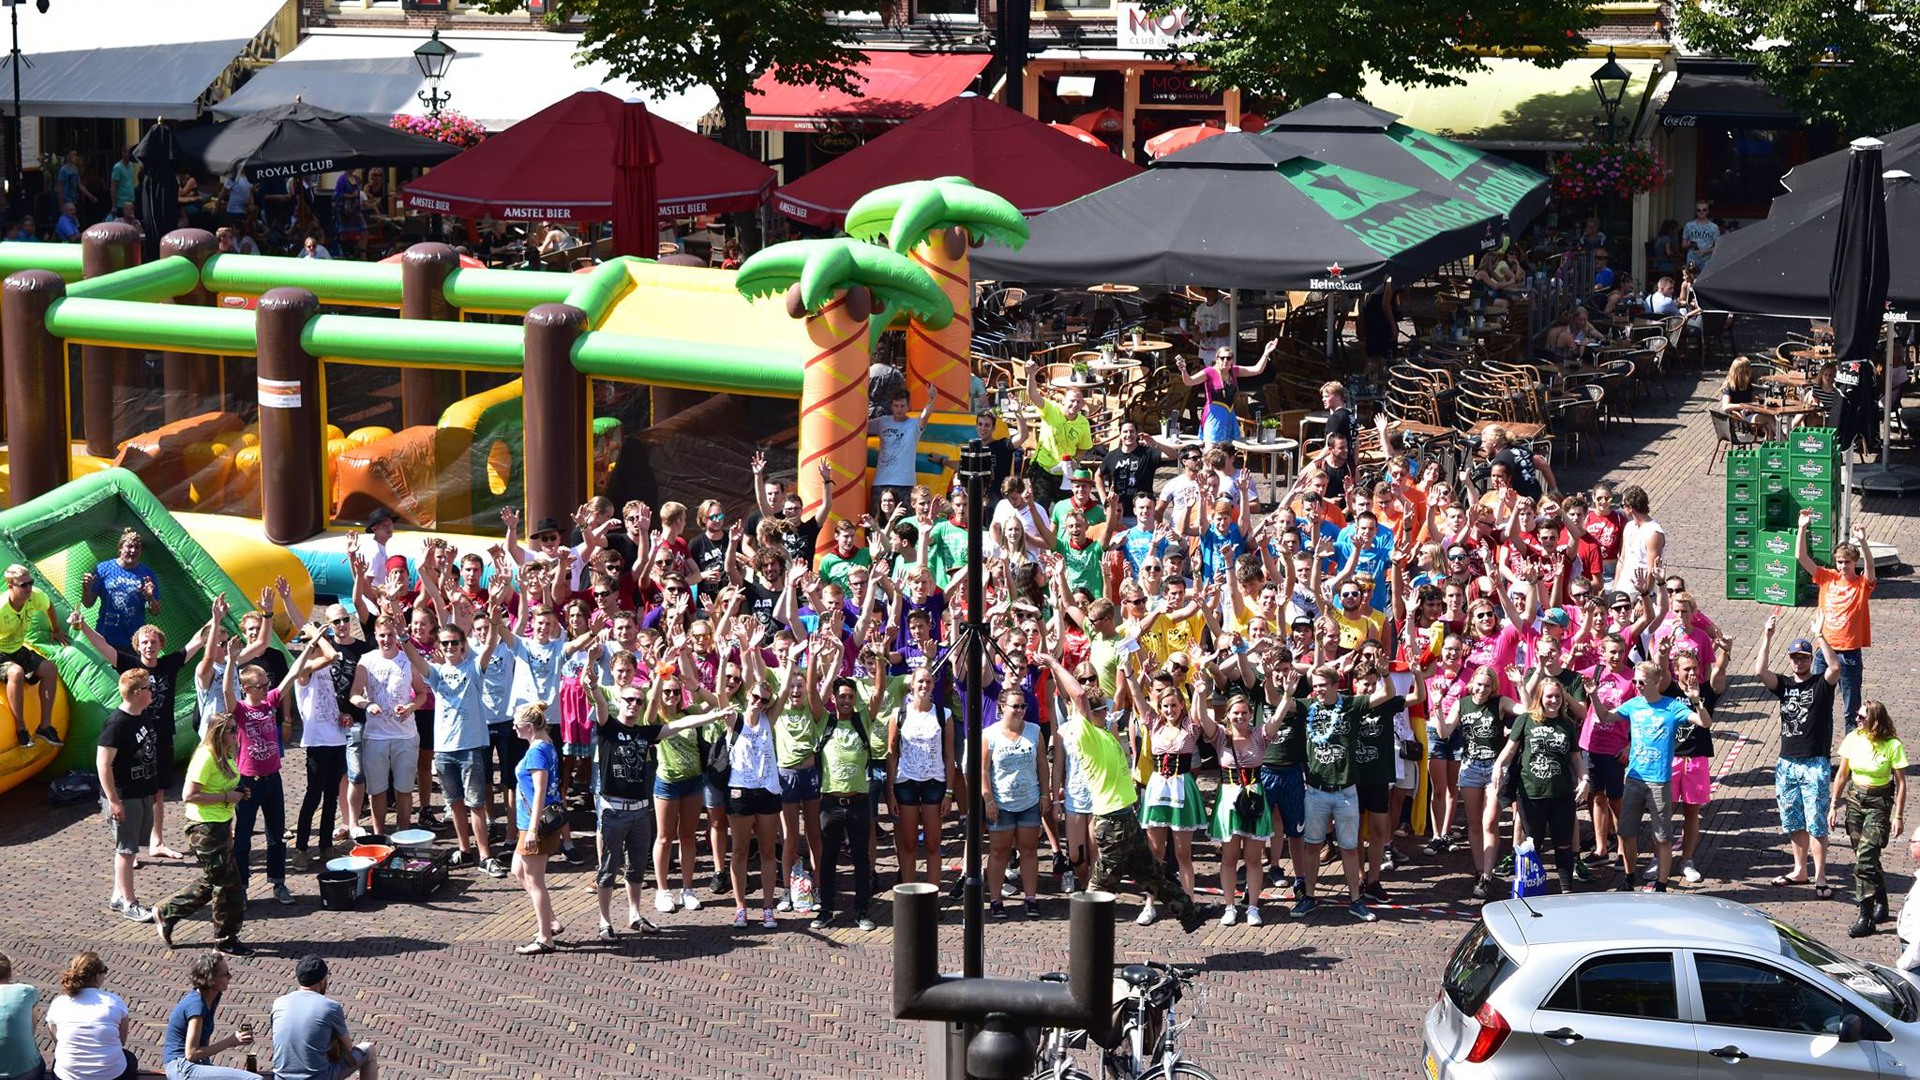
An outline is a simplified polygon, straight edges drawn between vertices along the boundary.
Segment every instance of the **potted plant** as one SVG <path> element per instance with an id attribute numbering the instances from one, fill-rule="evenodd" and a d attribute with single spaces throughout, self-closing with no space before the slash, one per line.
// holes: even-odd
<path id="1" fill-rule="evenodd" d="M 1259 421 L 1258 428 L 1258 439 L 1260 443 L 1269 444 L 1277 442 L 1279 438 L 1280 420 L 1276 417 L 1268 417 Z"/>
<path id="2" fill-rule="evenodd" d="M 1093 382 L 1090 363 L 1086 361 L 1074 361 L 1071 366 L 1071 376 L 1074 381 L 1080 383 L 1089 383 Z"/>

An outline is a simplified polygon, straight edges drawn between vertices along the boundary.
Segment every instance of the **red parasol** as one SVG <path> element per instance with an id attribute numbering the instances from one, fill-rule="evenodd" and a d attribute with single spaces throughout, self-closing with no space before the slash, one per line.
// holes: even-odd
<path id="1" fill-rule="evenodd" d="M 1147 140 L 1143 147 L 1151 157 L 1158 158 L 1182 150 L 1208 138 L 1224 134 L 1225 128 L 1208 124 L 1183 126 L 1166 131 Z"/>
<path id="2" fill-rule="evenodd" d="M 1073 126 L 1089 132 L 1120 133 L 1124 126 L 1124 115 L 1118 110 L 1110 108 L 1102 108 L 1076 117 L 1070 122 Z"/>
<path id="3" fill-rule="evenodd" d="M 1084 129 L 1067 124 L 1055 123 L 1049 123 L 1047 126 L 1065 134 L 1081 142 L 1103 149 L 1110 149 L 1104 141 Z"/>
<path id="4" fill-rule="evenodd" d="M 621 106 L 618 135 L 614 150 L 613 254 L 647 256 L 658 242 L 657 193 L 657 167 L 661 161 L 658 143 L 653 134 L 650 115 L 643 101 L 629 98 Z"/>

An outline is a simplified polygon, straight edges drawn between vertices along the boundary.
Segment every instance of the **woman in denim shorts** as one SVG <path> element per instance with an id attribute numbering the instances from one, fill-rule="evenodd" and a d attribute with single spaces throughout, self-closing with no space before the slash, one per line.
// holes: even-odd
<path id="1" fill-rule="evenodd" d="M 1497 859 L 1499 839 L 1497 831 L 1498 799 L 1489 797 L 1489 788 L 1495 784 L 1494 764 L 1506 742 L 1508 720 L 1520 706 L 1500 694 L 1498 673 L 1491 667 L 1482 667 L 1470 678 L 1467 693 L 1454 704 L 1447 728 L 1464 731 L 1465 755 L 1458 778 L 1467 813 L 1469 840 L 1477 877 L 1472 894 L 1477 899 L 1487 899 L 1491 886 L 1490 874 Z"/>
<path id="2" fill-rule="evenodd" d="M 1458 634 L 1448 634 L 1442 645 L 1439 666 L 1428 676 L 1427 699 L 1430 703 L 1426 720 L 1431 814 L 1434 835 L 1423 850 L 1427 856 L 1439 856 L 1454 846 L 1451 836 L 1458 802 L 1460 768 L 1465 751 L 1465 734 L 1451 718 L 1451 706 L 1461 692 L 1462 665 L 1466 648 L 1464 640 Z"/>
<path id="3" fill-rule="evenodd" d="M 1038 917 L 1038 839 L 1041 821 L 1050 808 L 1045 740 L 1040 725 L 1026 719 L 1026 696 L 1018 686 L 1009 684 L 998 697 L 999 721 L 982 732 L 981 793 L 991 834 L 986 882 L 1002 881 L 1010 853 L 1018 844 L 1025 916 Z M 1008 916 L 997 895 L 989 907 L 997 920 Z"/>
<path id="4" fill-rule="evenodd" d="M 894 818 L 900 882 L 925 881 L 938 885 L 941 878 L 940 839 L 948 786 L 959 782 L 955 773 L 954 732 L 945 714 L 932 700 L 937 680 L 931 667 L 921 667 L 910 677 L 907 701 L 888 719 L 886 765 L 888 798 Z M 924 853 L 925 875 L 918 868 L 919 856 Z M 884 667 L 876 675 L 877 680 L 887 679 Z"/>

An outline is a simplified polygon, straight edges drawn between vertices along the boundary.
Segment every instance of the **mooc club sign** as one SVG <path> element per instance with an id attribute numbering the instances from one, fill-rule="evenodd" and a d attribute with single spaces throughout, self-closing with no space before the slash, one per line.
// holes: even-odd
<path id="1" fill-rule="evenodd" d="M 1116 47 L 1120 49 L 1149 50 L 1166 48 L 1182 42 L 1190 42 L 1198 38 L 1188 31 L 1189 15 L 1185 8 L 1177 8 L 1156 14 L 1149 11 L 1147 5 L 1122 1 L 1115 4 L 1116 16 Z"/>

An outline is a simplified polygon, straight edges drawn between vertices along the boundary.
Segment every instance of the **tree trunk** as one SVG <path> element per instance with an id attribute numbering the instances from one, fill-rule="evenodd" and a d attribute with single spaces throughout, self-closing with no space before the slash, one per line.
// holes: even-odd
<path id="1" fill-rule="evenodd" d="M 718 92 L 719 106 L 722 112 L 721 143 L 729 148 L 758 160 L 751 147 L 751 136 L 747 126 L 747 107 L 745 101 L 746 89 L 721 88 Z M 764 245 L 760 227 L 760 214 L 756 211 L 738 211 L 728 215 L 733 233 L 739 240 L 743 256 L 753 253 Z"/>

